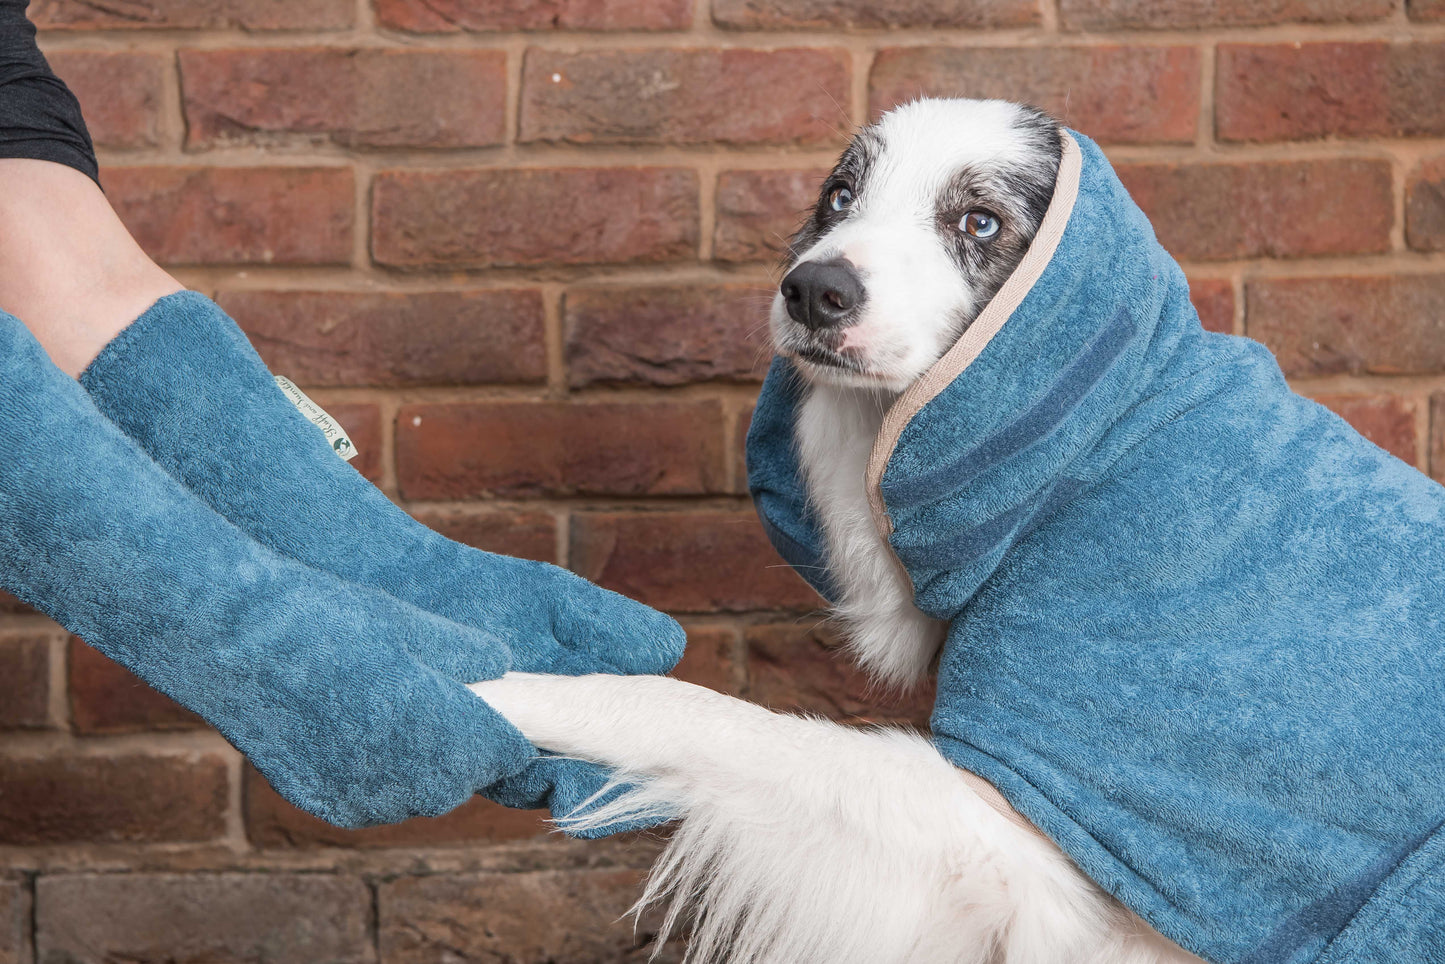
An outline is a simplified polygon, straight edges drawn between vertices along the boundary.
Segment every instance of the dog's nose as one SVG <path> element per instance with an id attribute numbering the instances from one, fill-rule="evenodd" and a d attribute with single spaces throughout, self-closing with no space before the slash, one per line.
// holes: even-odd
<path id="1" fill-rule="evenodd" d="M 780 287 L 790 318 L 812 330 L 839 327 L 863 299 L 864 289 L 853 265 L 847 260 L 839 258 L 834 260 L 802 263 L 785 276 Z"/>

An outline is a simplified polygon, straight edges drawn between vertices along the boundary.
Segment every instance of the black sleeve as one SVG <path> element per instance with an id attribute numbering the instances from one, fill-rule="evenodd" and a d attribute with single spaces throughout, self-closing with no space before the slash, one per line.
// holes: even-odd
<path id="1" fill-rule="evenodd" d="M 0 157 L 49 160 L 71 166 L 98 182 L 98 167 L 92 143 L 77 101 L 69 89 L 51 70 L 36 43 L 36 29 L 26 16 L 27 0 L 0 0 Z"/>

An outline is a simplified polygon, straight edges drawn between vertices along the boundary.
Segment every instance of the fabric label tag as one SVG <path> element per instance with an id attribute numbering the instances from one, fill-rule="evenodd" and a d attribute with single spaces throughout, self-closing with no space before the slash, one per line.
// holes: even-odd
<path id="1" fill-rule="evenodd" d="M 335 452 L 345 461 L 349 461 L 356 457 L 358 452 L 353 442 L 338 423 L 287 378 L 278 375 L 273 376 L 278 387 L 299 412 L 321 430 Z"/>

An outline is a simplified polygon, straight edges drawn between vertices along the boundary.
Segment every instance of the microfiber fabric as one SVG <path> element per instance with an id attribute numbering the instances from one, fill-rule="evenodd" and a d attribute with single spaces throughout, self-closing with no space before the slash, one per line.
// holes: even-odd
<path id="1" fill-rule="evenodd" d="M 910 579 L 918 608 L 949 623 L 931 726 L 941 753 L 989 782 L 1101 886 L 1175 942 L 1216 964 L 1445 960 L 1445 489 L 1368 442 L 1328 410 L 1291 392 L 1271 354 L 1257 342 L 1202 330 L 1181 274 L 1095 144 L 1070 132 L 1050 209 L 1023 262 L 960 340 L 888 412 L 866 479 L 876 522 Z M 788 361 L 773 361 L 747 445 L 755 500 L 780 551 L 823 592 L 821 537 L 800 483 L 791 429 L 800 386 Z"/>
<path id="2" fill-rule="evenodd" d="M 680 625 L 662 613 L 593 584 L 558 566 L 485 552 L 452 541 L 416 521 L 336 455 L 322 433 L 286 398 L 240 328 L 216 303 L 198 292 L 183 291 L 161 299 L 103 349 L 79 379 L 100 409 L 171 474 L 227 519 L 276 552 L 504 639 L 512 652 L 513 670 L 557 674 L 666 672 L 679 660 L 686 640 Z M 606 783 L 601 769 L 578 761 L 547 758 L 527 775 L 487 792 L 509 806 L 550 806 L 558 817 Z"/>
<path id="3" fill-rule="evenodd" d="M 0 586 L 40 610 L 154 686 L 205 718 L 246 755 L 285 798 L 317 816 L 342 826 L 361 826 L 447 812 L 498 780 L 523 772 L 536 754 L 519 732 L 467 689 L 463 681 L 501 676 L 511 664 L 507 648 L 495 637 L 297 563 L 260 546 L 177 483 L 97 410 L 80 385 L 60 371 L 17 319 L 0 311 Z"/>

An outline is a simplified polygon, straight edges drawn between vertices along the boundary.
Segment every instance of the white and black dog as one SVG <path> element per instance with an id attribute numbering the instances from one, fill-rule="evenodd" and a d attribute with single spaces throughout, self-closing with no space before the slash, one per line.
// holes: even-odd
<path id="1" fill-rule="evenodd" d="M 669 678 L 513 675 L 472 686 L 539 747 L 608 765 L 635 788 L 586 821 L 600 826 L 627 814 L 665 815 L 681 821 L 653 873 L 642 903 L 669 902 L 668 927 L 692 920 L 691 959 L 763 964 L 932 964 L 978 962 L 1105 964 L 1196 961 L 1106 895 L 982 781 L 953 767 L 922 735 L 899 730 L 861 729 L 785 715 Z M 776 349 L 794 360 L 809 383 L 796 431 L 811 502 L 819 511 L 839 617 L 853 657 L 877 680 L 892 687 L 924 677 L 943 639 L 944 626 L 915 609 L 908 584 L 873 523 L 863 482 L 871 448 L 890 403 L 944 354 L 999 289 L 1028 249 L 1052 196 L 1061 150 L 1060 126 L 1039 111 L 999 101 L 923 100 L 895 110 L 857 135 L 826 182 L 811 218 L 793 241 L 788 272 L 774 299 L 770 321 Z"/>

